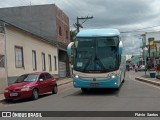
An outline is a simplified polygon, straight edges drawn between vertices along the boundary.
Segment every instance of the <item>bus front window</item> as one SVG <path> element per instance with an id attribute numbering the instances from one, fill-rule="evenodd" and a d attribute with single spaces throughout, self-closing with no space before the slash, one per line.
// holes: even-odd
<path id="1" fill-rule="evenodd" d="M 112 71 L 118 68 L 117 63 L 118 62 L 117 57 L 117 53 L 118 41 L 119 43 L 118 37 L 112 37 L 108 38 L 81 38 L 77 39 L 77 40 L 75 44 L 75 54 L 74 69 L 83 72 L 105 72 Z"/>
<path id="2" fill-rule="evenodd" d="M 94 54 L 94 43 L 93 39 L 85 38 L 87 39 L 81 38 L 83 39 L 78 39 L 75 43 L 75 55 L 74 53 L 75 59 L 74 63 L 75 69 L 76 69 L 80 71 L 84 71 L 85 68 L 89 66 L 88 65 L 91 61 L 92 57 Z"/>

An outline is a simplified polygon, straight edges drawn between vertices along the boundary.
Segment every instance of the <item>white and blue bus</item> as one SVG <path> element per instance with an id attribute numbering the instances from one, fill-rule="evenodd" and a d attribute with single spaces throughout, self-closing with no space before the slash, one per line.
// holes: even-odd
<path id="1" fill-rule="evenodd" d="M 124 82 L 125 74 L 125 57 L 122 57 L 122 51 L 123 47 L 122 42 L 120 38 L 120 32 L 116 29 L 87 29 L 89 30 L 85 30 L 81 31 L 77 34 L 75 42 L 71 42 L 68 46 L 67 50 L 69 57 L 72 57 L 72 63 L 73 69 L 72 67 L 73 84 L 75 88 L 80 88 L 83 92 L 87 90 L 89 88 L 119 88 L 122 82 Z"/>

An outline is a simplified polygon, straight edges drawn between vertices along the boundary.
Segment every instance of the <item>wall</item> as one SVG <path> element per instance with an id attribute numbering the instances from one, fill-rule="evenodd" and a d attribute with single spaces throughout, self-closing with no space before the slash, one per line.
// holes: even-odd
<path id="1" fill-rule="evenodd" d="M 58 42 L 65 43 L 63 44 L 68 45 L 70 41 L 70 34 L 69 23 L 69 19 L 67 15 L 61 10 L 57 7 L 55 5 L 56 17 L 56 26 L 57 38 Z M 62 35 L 59 35 L 59 26 L 61 26 L 62 30 Z M 68 31 L 68 40 L 66 37 L 66 31 Z"/>
<path id="2" fill-rule="evenodd" d="M 7 81 L 6 76 L 7 78 L 6 68 L 4 67 L 0 67 L 0 93 L 3 93 L 5 88 L 7 85 Z M 0 33 L 0 55 L 5 55 L 5 39 L 4 34 Z"/>
<path id="3" fill-rule="evenodd" d="M 58 63 L 57 48 L 54 46 L 43 41 L 39 38 L 27 33 L 28 32 L 23 32 L 23 31 L 13 27 L 7 26 L 6 29 L 6 37 L 7 43 L 6 41 L 7 47 L 7 58 L 8 72 L 9 84 L 13 82 L 17 76 L 18 76 L 25 73 L 36 72 L 36 71 L 33 71 L 32 62 L 32 50 L 36 50 L 37 66 L 37 71 L 43 71 L 42 70 L 42 58 L 41 54 L 42 52 L 45 53 L 46 65 L 46 71 L 49 72 L 48 55 L 49 54 L 51 54 L 52 62 L 52 72 L 49 73 L 54 74 L 58 74 L 58 68 L 55 72 L 54 65 L 54 56 L 56 56 L 57 60 L 57 69 L 58 67 Z M 24 68 L 16 68 L 15 63 L 15 45 L 23 47 L 24 64 Z"/>
<path id="4" fill-rule="evenodd" d="M 5 20 L 4 21 L 16 26 L 32 33 L 38 36 L 40 36 L 48 41 L 52 42 L 53 44 L 56 40 L 56 24 L 55 9 L 54 11 L 55 5 L 53 4 L 48 4 L 44 5 L 40 5 L 22 6 L 16 7 L 0 8 L 0 16 L 1 20 Z"/>

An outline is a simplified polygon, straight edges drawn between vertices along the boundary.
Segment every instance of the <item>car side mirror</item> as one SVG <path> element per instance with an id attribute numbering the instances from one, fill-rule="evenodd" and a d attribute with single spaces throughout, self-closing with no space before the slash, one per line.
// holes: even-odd
<path id="1" fill-rule="evenodd" d="M 43 79 L 38 80 L 41 82 L 43 82 Z"/>

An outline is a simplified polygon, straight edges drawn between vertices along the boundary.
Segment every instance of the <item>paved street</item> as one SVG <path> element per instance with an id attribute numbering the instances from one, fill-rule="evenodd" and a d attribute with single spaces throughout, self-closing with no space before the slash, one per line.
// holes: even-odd
<path id="1" fill-rule="evenodd" d="M 80 89 L 77 89 L 72 86 L 72 83 L 64 84 L 66 85 L 59 86 L 59 91 L 57 95 L 53 95 L 49 94 L 41 96 L 38 100 L 34 101 L 28 100 L 24 100 L 16 102 L 10 103 L 4 102 L 0 103 L 0 111 L 160 111 L 160 87 L 159 87 L 135 80 L 133 79 L 137 76 L 140 76 L 144 74 L 144 72 L 139 72 L 135 73 L 134 71 L 129 71 L 131 72 L 127 72 L 126 80 L 124 84 L 122 86 L 119 91 L 115 90 L 106 89 L 96 90 L 91 90 L 87 93 L 82 93 Z"/>

